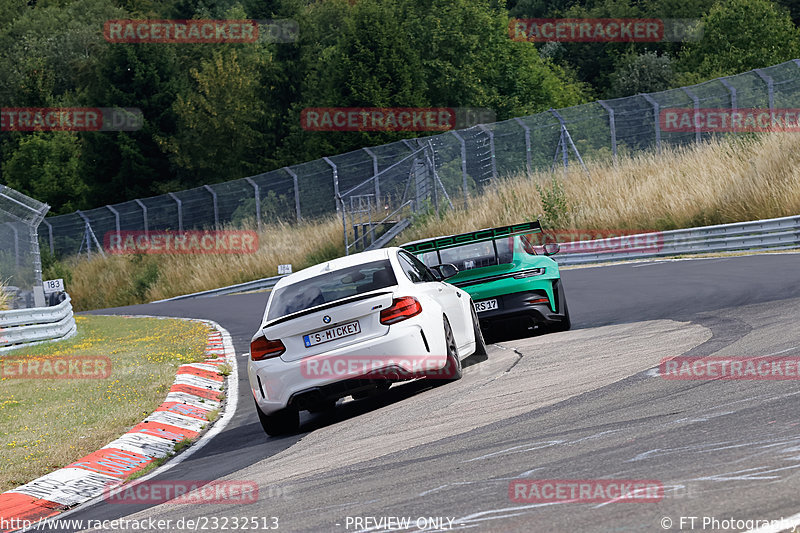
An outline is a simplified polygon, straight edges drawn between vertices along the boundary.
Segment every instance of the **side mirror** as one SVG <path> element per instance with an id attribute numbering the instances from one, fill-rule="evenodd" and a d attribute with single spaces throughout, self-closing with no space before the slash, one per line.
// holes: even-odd
<path id="1" fill-rule="evenodd" d="M 544 255 L 548 256 L 553 255 L 558 253 L 560 249 L 560 247 L 558 243 L 546 243 L 543 247 L 544 251 Z"/>
<path id="2" fill-rule="evenodd" d="M 442 281 L 452 277 L 456 275 L 459 271 L 455 265 L 448 263 L 431 267 L 431 270 L 438 281 Z"/>

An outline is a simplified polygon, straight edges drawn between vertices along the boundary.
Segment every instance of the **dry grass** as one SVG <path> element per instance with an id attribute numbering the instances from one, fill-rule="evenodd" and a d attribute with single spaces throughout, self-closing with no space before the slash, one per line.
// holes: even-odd
<path id="1" fill-rule="evenodd" d="M 4 281 L 0 280 L 0 311 L 7 310 L 10 308 L 10 295 L 4 291 L 5 287 Z"/>
<path id="2" fill-rule="evenodd" d="M 280 224 L 264 227 L 259 235 L 259 247 L 255 254 L 206 254 L 108 255 L 104 258 L 96 256 L 90 261 L 83 258 L 74 258 L 69 261 L 72 279 L 68 290 L 76 308 L 83 310 L 136 304 L 277 275 L 278 264 L 291 263 L 296 270 L 343 254 L 341 221 L 330 219 L 296 225 Z"/>
<path id="3" fill-rule="evenodd" d="M 588 174 L 573 165 L 569 173 L 521 175 L 502 180 L 471 201 L 469 208 L 420 217 L 393 244 L 540 218 L 547 229 L 661 230 L 800 214 L 800 135 L 778 133 L 760 136 L 730 138 L 682 148 L 665 148 L 661 154 L 643 153 L 620 158 L 616 167 L 609 162 L 592 163 Z M 278 263 L 293 263 L 295 270 L 344 254 L 340 222 L 335 218 L 298 225 L 275 225 L 262 231 L 258 253 L 246 255 L 196 255 L 116 256 L 92 260 L 72 259 L 70 293 L 79 310 L 134 304 L 276 275 Z"/>
<path id="4" fill-rule="evenodd" d="M 448 212 L 441 218 L 431 217 L 405 231 L 400 237 L 404 242 L 444 234 L 450 234 L 534 219 L 541 216 L 545 226 L 555 229 L 648 229 L 661 230 L 800 214 L 800 136 L 790 133 L 765 135 L 755 138 L 722 140 L 696 146 L 665 149 L 661 154 L 643 153 L 620 160 L 616 168 L 608 162 L 589 166 L 589 176 L 582 169 L 573 167 L 565 177 L 561 171 L 555 175 L 563 191 L 566 208 L 558 217 L 550 216 L 536 185 L 544 191 L 552 190 L 553 174 L 541 173 L 500 181 L 483 195 L 473 200 L 469 209 Z"/>

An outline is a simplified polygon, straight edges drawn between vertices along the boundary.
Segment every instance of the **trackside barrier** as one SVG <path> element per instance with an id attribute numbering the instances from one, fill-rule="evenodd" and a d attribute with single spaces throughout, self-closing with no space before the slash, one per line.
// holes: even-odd
<path id="1" fill-rule="evenodd" d="M 0 312 L 0 352 L 16 348 L 22 345 L 44 341 L 65 339 L 73 335 L 76 331 L 76 326 L 70 299 L 68 295 L 64 301 L 55 306 L 5 311 Z"/>
<path id="2" fill-rule="evenodd" d="M 560 253 L 552 257 L 562 266 L 627 260 L 701 253 L 756 250 L 782 250 L 800 248 L 800 216 L 792 216 L 779 218 L 640 234 L 615 237 L 633 241 L 657 243 L 647 247 L 657 249 L 651 252 L 633 249 L 625 251 L 604 251 L 593 253 Z M 221 288 L 159 300 L 155 303 L 201 297 L 217 296 L 272 288 L 283 276 L 276 276 Z M 568 243 L 559 243 L 563 248 L 590 249 L 597 245 L 597 241 L 576 241 Z M 388 244 L 381 241 L 380 245 Z M 403 229 L 409 224 L 403 224 Z"/>
<path id="3" fill-rule="evenodd" d="M 654 242 L 656 246 L 644 249 L 615 250 L 584 253 L 560 253 L 553 257 L 560 265 L 573 265 L 691 254 L 759 250 L 786 250 L 800 247 L 800 216 L 792 216 L 772 219 L 700 227 L 623 236 L 635 242 Z M 591 249 L 594 241 L 577 241 L 569 243 L 560 243 L 564 248 L 575 249 Z"/>
<path id="4" fill-rule="evenodd" d="M 253 291 L 264 290 L 272 287 L 285 275 L 270 277 L 219 288 L 174 297 L 155 301 L 150 303 L 157 303 L 202 297 L 218 296 Z"/>

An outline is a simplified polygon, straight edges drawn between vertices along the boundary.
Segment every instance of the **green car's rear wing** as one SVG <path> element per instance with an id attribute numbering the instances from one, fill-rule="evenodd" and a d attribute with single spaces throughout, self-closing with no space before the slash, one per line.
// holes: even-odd
<path id="1" fill-rule="evenodd" d="M 417 241 L 401 245 L 401 247 L 415 254 L 423 252 L 441 250 L 456 247 L 464 244 L 471 243 L 490 241 L 500 238 L 542 232 L 541 222 L 537 221 L 528 222 L 495 228 L 485 229 L 467 233 L 449 236 L 445 236 L 427 240 Z"/>

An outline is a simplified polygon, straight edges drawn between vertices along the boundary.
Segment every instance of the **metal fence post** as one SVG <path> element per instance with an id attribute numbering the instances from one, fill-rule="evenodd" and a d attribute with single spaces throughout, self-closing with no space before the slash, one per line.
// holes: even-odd
<path id="1" fill-rule="evenodd" d="M 616 166 L 617 160 L 617 143 L 614 111 L 604 100 L 599 100 L 598 103 L 605 109 L 608 114 L 609 119 L 610 135 L 611 139 L 612 157 L 613 162 Z"/>
<path id="2" fill-rule="evenodd" d="M 559 150 L 561 150 L 562 164 L 565 174 L 569 163 L 563 122 L 560 114 L 554 113 L 555 109 L 550 108 L 550 112 L 556 117 L 559 122 L 559 141 L 554 157 L 552 169 L 553 173 L 555 170 L 556 163 L 558 156 Z"/>
<path id="3" fill-rule="evenodd" d="M 488 127 L 483 124 L 479 124 L 478 128 L 485 132 L 489 136 L 492 174 L 492 178 L 493 180 L 497 178 L 496 156 L 494 138 L 494 133 Z"/>
<path id="4" fill-rule="evenodd" d="M 115 218 L 115 227 L 118 241 L 119 239 L 120 241 L 120 236 L 121 232 L 120 227 L 120 221 L 119 212 L 114 208 L 109 205 L 104 206 L 111 211 Z"/>
<path id="5" fill-rule="evenodd" d="M 214 219 L 215 229 L 219 229 L 218 203 L 217 193 L 208 185 L 202 185 L 212 196 Z"/>
<path id="6" fill-rule="evenodd" d="M 457 138 L 460 143 L 461 147 L 461 158 L 462 180 L 464 203 L 464 207 L 467 208 L 468 206 L 468 180 L 466 156 L 466 144 L 464 138 L 458 134 L 458 132 L 454 130 L 449 131 Z"/>
<path id="7" fill-rule="evenodd" d="M 176 202 L 177 208 L 178 229 L 179 233 L 183 231 L 183 226 L 182 205 L 182 201 L 173 193 L 171 192 L 167 194 Z"/>
<path id="8" fill-rule="evenodd" d="M 37 225 L 32 224 L 28 226 L 29 232 L 31 254 L 33 258 L 34 281 L 33 294 L 35 307 L 45 307 L 45 301 L 43 288 L 42 267 L 41 258 L 38 243 Z"/>
<path id="9" fill-rule="evenodd" d="M 695 139 L 696 143 L 701 143 L 701 134 L 700 127 L 696 119 L 699 113 L 699 98 L 693 93 L 689 87 L 682 87 L 683 91 L 692 99 L 695 118 Z"/>
<path id="10" fill-rule="evenodd" d="M 376 201 L 376 205 L 381 204 L 380 195 L 380 181 L 378 167 L 378 160 L 376 154 L 369 148 L 366 147 L 362 149 L 372 158 L 373 162 L 373 168 L 374 188 Z"/>
<path id="11" fill-rule="evenodd" d="M 149 237 L 148 211 L 148 210 L 144 203 L 138 199 L 133 200 L 139 205 L 142 210 L 143 214 L 144 229 L 145 235 Z"/>
<path id="12" fill-rule="evenodd" d="M 89 219 L 80 209 L 75 212 L 84 220 L 85 224 L 85 233 L 87 244 L 87 252 L 90 256 L 91 249 L 90 236 L 92 241 L 93 240 L 101 255 L 105 256 L 105 253 L 96 236 L 93 230 Z"/>
<path id="13" fill-rule="evenodd" d="M 283 167 L 283 171 L 284 170 L 291 176 L 293 180 L 294 194 L 295 199 L 296 221 L 300 221 L 302 218 L 301 214 L 300 201 L 299 184 L 298 175 L 288 167 Z"/>
<path id="14" fill-rule="evenodd" d="M 84 221 L 84 239 L 86 243 L 87 251 L 87 255 L 88 259 L 91 259 L 91 242 L 89 234 L 90 225 L 88 220 L 86 216 L 79 210 L 75 211 Z"/>
<path id="15" fill-rule="evenodd" d="M 768 92 L 768 99 L 771 118 L 774 114 L 774 83 L 772 78 L 768 75 L 761 69 L 754 69 L 757 75 L 766 83 Z"/>
<path id="16" fill-rule="evenodd" d="M 570 145 L 584 170 L 589 173 L 580 153 L 573 141 L 568 129 L 565 121 L 561 115 L 557 110 L 551 108 L 550 111 L 559 121 L 561 130 L 561 137 L 560 144 L 563 150 L 562 155 L 563 153 L 564 168 L 566 169 L 568 165 L 567 152 L 568 148 L 567 143 Z"/>
<path id="17" fill-rule="evenodd" d="M 731 107 L 731 114 L 735 113 L 737 110 L 737 92 L 736 88 L 731 85 L 726 78 L 720 78 L 720 83 L 728 89 L 730 97 Z"/>
<path id="18" fill-rule="evenodd" d="M 327 157 L 321 158 L 332 168 L 334 191 L 336 203 L 337 211 L 341 213 L 343 228 L 345 244 L 346 255 L 349 255 L 349 240 L 347 228 L 346 213 L 345 207 L 343 203 L 343 199 L 341 198 L 339 189 L 338 170 L 336 164 Z"/>
<path id="19" fill-rule="evenodd" d="M 530 129 L 519 117 L 514 119 L 518 124 L 519 126 L 523 128 L 524 132 L 525 139 L 526 153 L 526 169 L 528 174 L 532 173 L 531 145 Z"/>
<path id="20" fill-rule="evenodd" d="M 661 149 L 661 138 L 660 115 L 660 107 L 658 103 L 651 97 L 647 94 L 642 93 L 641 96 L 649 103 L 653 106 L 654 125 L 655 133 L 656 150 L 660 153 Z"/>
<path id="21" fill-rule="evenodd" d="M 435 193 L 437 185 L 440 187 L 450 209 L 454 208 L 453 204 L 447 191 L 443 183 L 439 177 L 436 167 L 436 152 L 430 139 L 427 141 L 427 147 L 423 144 L 423 149 L 428 148 L 424 150 L 430 154 L 428 156 L 431 162 L 434 191 Z"/>
<path id="22" fill-rule="evenodd" d="M 49 246 L 51 255 L 54 255 L 54 249 L 53 230 L 52 225 L 44 219 L 42 221 L 48 228 L 49 242 Z"/>
<path id="23" fill-rule="evenodd" d="M 259 186 L 255 182 L 251 177 L 246 177 L 245 180 L 252 186 L 254 190 L 255 208 L 255 213 L 258 231 L 262 230 L 261 229 L 261 207 Z"/>
<path id="24" fill-rule="evenodd" d="M 11 228 L 14 235 L 14 240 L 15 262 L 15 268 L 19 269 L 20 265 L 19 242 L 18 230 L 17 229 L 12 222 L 5 222 Z"/>

